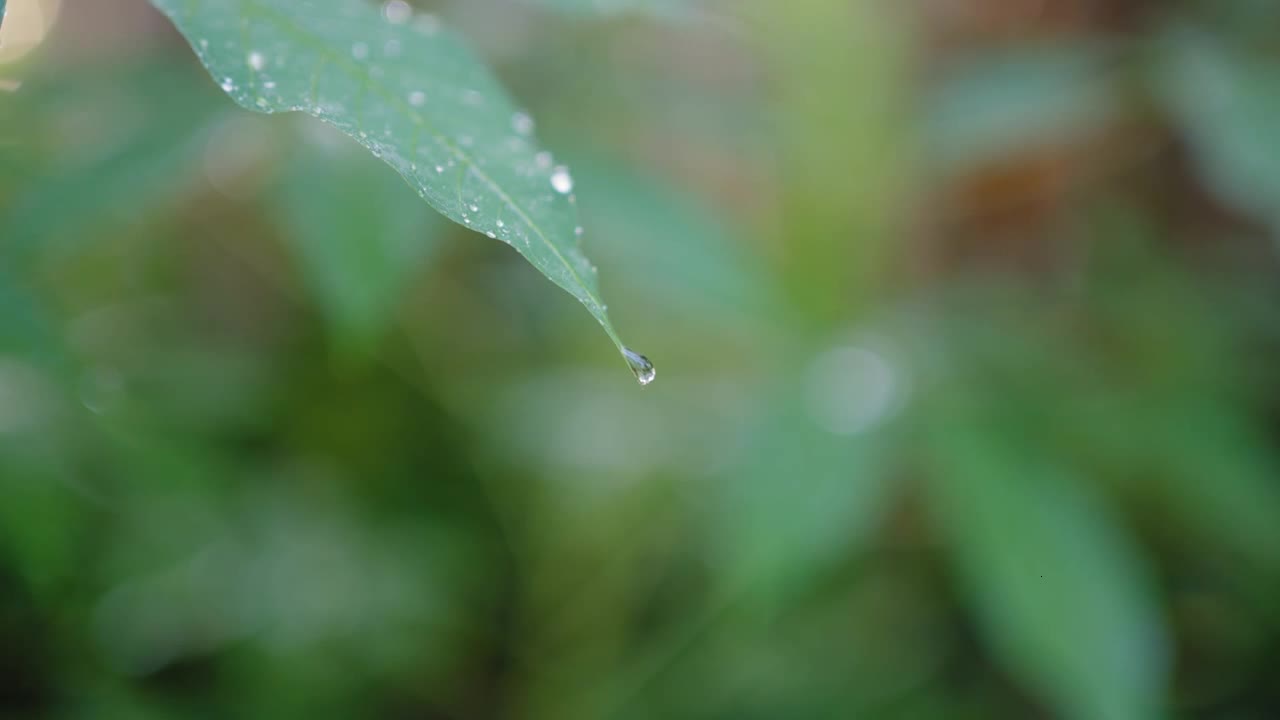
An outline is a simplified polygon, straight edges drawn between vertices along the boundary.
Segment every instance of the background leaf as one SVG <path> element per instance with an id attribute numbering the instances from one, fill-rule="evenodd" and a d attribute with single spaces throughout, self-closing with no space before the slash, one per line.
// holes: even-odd
<path id="1" fill-rule="evenodd" d="M 1231 43 L 1202 28 L 1175 26 L 1161 39 L 1156 81 L 1164 101 L 1178 123 L 1185 127 L 1197 159 L 1212 189 L 1226 202 L 1268 223 L 1276 234 L 1280 234 L 1280 158 L 1274 150 L 1280 142 L 1280 89 L 1274 81 L 1280 71 L 1280 60 L 1246 43 Z"/>
<path id="2" fill-rule="evenodd" d="M 128 99 L 97 114 L 92 125 L 70 139 L 51 116 L 20 118 L 32 126 L 25 144 L 40 147 L 56 157 L 40 174 L 26 175 L 9 197 L 0 199 L 0 251 L 12 262 L 26 262 L 34 256 L 74 248 L 102 235 L 107 227 L 127 227 L 139 219 L 139 208 L 165 207 L 201 168 L 198 160 L 216 123 L 222 119 L 214 110 L 214 100 L 194 82 L 198 78 L 184 67 L 167 65 L 154 58 L 114 77 L 114 91 Z M 63 92 L 50 101 L 73 107 L 91 104 L 94 80 L 103 81 L 102 76 L 91 73 L 72 85 L 81 93 Z M 110 143 L 94 145 L 95 150 L 75 155 L 77 142 L 93 143 L 95 138 L 110 138 Z M 73 163 L 58 164 L 57 153 L 76 158 Z M 31 90 L 42 93 L 43 78 L 37 78 Z"/>
<path id="3" fill-rule="evenodd" d="M 740 463 L 719 478 L 716 499 L 719 511 L 712 522 L 729 592 L 743 594 L 770 611 L 772 604 L 792 593 L 802 594 L 850 555 L 856 555 L 882 518 L 892 493 L 891 470 L 882 444 L 883 436 L 857 437 L 832 432 L 814 421 L 801 393 L 779 391 L 765 421 L 749 430 L 743 444 L 750 449 Z"/>
<path id="4" fill-rule="evenodd" d="M 296 150 L 283 176 L 278 199 L 280 217 L 307 284 L 330 320 L 339 345 L 351 352 L 367 353 L 394 319 L 395 305 L 415 273 L 435 250 L 442 230 L 439 215 L 424 206 L 392 171 L 369 156 L 348 139 L 321 125 L 309 134 L 314 141 Z"/>
<path id="5" fill-rule="evenodd" d="M 288 0 L 155 0 L 155 4 L 175 22 L 221 87 L 242 107 L 262 112 L 305 111 L 350 135 L 402 175 L 432 206 L 451 219 L 513 246 L 547 277 L 582 302 L 622 352 L 623 346 L 600 299 L 595 269 L 581 251 L 572 175 L 534 142 L 532 118 L 516 109 L 498 82 L 460 40 L 429 15 L 414 16 L 407 2 L 389 2 L 382 11 L 360 0 L 323 3 Z"/>
<path id="6" fill-rule="evenodd" d="M 631 270 L 618 279 L 642 295 L 654 297 L 654 306 L 664 306 L 671 315 L 702 320 L 717 327 L 750 325 L 774 318 L 784 306 L 771 277 L 736 240 L 742 233 L 712 208 L 691 195 L 606 155 L 584 153 L 573 156 L 575 172 L 585 180 L 583 214 L 592 228 L 591 236 L 603 265 Z M 700 308 L 690 318 L 689 307 Z"/>
<path id="7" fill-rule="evenodd" d="M 989 54 L 947 70 L 926 101 L 923 132 L 932 146 L 931 158 L 949 173 L 977 163 L 990 162 L 1044 142 L 1058 142 L 1094 130 L 1115 114 L 1119 100 L 1113 86 L 1113 60 L 1100 46 L 1082 45 L 1051 46 L 1036 45 Z"/>
<path id="8" fill-rule="evenodd" d="M 1023 675 L 1062 716 L 1083 719 L 1135 720 L 1160 716 L 1166 672 L 1166 644 L 1144 568 L 1135 549 L 1096 498 L 1051 461 L 1004 437 L 1017 434 L 1011 426 L 997 432 L 982 413 L 970 413 L 962 397 L 950 396 L 950 409 L 932 405 L 929 440 L 933 463 L 929 493 L 961 579 L 968 590 L 989 642 L 1013 672 Z"/>

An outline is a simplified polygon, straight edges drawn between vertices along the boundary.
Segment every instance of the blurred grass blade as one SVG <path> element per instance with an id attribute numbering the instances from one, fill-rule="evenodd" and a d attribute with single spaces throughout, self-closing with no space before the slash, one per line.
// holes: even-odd
<path id="1" fill-rule="evenodd" d="M 532 119 L 516 109 L 494 77 L 458 38 L 429 15 L 412 17 L 412 9 L 402 0 L 389 1 L 381 10 L 361 0 L 336 0 L 322 3 L 291 0 L 152 0 L 177 25 L 221 87 L 242 107 L 265 113 L 299 111 L 313 115 L 347 133 L 396 170 L 429 203 L 448 218 L 513 246 L 547 277 L 583 303 L 621 351 L 622 345 L 600 300 L 594 268 L 581 251 L 572 179 L 532 138 Z"/>
<path id="2" fill-rule="evenodd" d="M 284 173 L 278 210 L 306 282 L 329 321 L 342 351 L 359 354 L 368 353 L 393 320 L 396 303 L 409 280 L 435 248 L 444 221 L 418 200 L 395 173 L 340 135 L 303 148 L 292 157 Z M 320 125 L 316 130 L 332 132 Z"/>
<path id="3" fill-rule="evenodd" d="M 950 550 L 995 653 L 1055 708 L 1059 716 L 1084 720 L 1135 720 L 1158 717 L 1165 684 L 1165 645 L 1155 601 L 1135 549 L 1081 482 L 1010 442 L 1007 436 L 968 413 L 940 412 L 929 434 L 932 455 L 931 500 L 949 542 Z"/>

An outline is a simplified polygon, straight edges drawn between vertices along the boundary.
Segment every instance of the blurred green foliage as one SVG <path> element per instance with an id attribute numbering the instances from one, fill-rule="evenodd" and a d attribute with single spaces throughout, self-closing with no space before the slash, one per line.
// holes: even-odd
<path id="1" fill-rule="evenodd" d="M 572 168 L 587 254 L 596 260 L 612 316 L 660 365 L 658 382 L 638 389 L 570 298 L 543 281 L 516 252 L 435 214 L 395 172 L 347 137 L 302 116 L 261 117 L 234 107 L 170 27 L 140 0 L 64 4 L 57 29 L 35 52 L 1 69 L 0 170 L 0 717 L 850 718 L 1273 718 L 1280 707 L 1280 385 L 1276 374 L 1280 115 L 1274 4 L 1253 0 L 1094 3 L 800 2 L 679 3 L 442 1 L 415 5 L 464 33 L 534 118 L 543 143 Z"/>

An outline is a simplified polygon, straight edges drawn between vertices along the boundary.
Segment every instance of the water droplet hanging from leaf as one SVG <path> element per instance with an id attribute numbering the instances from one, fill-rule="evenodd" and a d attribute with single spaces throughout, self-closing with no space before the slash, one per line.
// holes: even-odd
<path id="1" fill-rule="evenodd" d="M 642 386 L 646 386 L 652 382 L 656 376 L 656 369 L 652 363 L 644 356 L 628 348 L 624 347 L 622 351 L 625 358 L 634 375 Z"/>

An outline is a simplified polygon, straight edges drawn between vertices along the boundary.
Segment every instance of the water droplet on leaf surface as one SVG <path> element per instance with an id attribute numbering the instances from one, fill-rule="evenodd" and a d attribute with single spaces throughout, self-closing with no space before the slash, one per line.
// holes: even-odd
<path id="1" fill-rule="evenodd" d="M 392 0 L 383 6 L 383 13 L 386 20 L 393 24 L 402 24 L 408 21 L 412 14 L 412 7 L 404 0 Z"/>
<path id="2" fill-rule="evenodd" d="M 631 370 L 640 384 L 645 387 L 652 382 L 656 376 L 656 370 L 653 364 L 644 356 L 630 349 L 624 347 L 622 351 L 625 358 Z"/>
<path id="3" fill-rule="evenodd" d="M 567 168 L 563 166 L 559 166 L 553 171 L 550 180 L 553 187 L 559 194 L 567 194 L 573 191 L 573 180 Z"/>
<path id="4" fill-rule="evenodd" d="M 512 124 L 513 128 L 519 135 L 528 136 L 534 132 L 535 127 L 535 123 L 531 116 L 523 112 L 516 112 L 512 118 Z"/>

